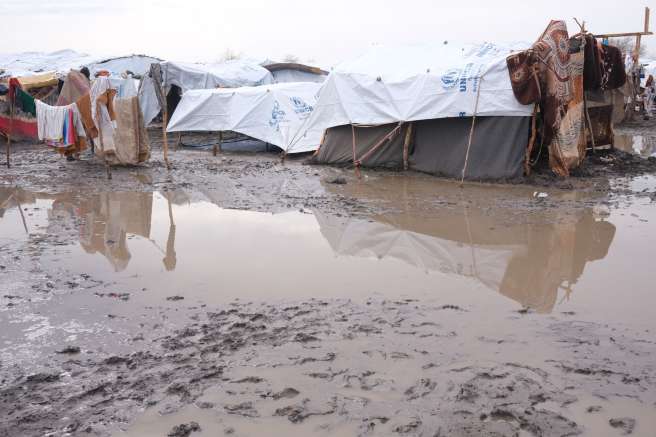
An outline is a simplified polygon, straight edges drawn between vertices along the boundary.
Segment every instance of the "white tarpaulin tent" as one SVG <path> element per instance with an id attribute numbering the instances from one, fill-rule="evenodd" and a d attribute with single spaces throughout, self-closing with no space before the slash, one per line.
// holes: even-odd
<path id="1" fill-rule="evenodd" d="M 321 84 L 308 82 L 301 83 L 287 83 L 229 89 L 193 90 L 185 93 L 168 125 L 167 132 L 196 131 L 231 131 L 240 133 L 287 150 L 290 143 L 313 110 Z M 293 152 L 296 153 L 316 150 L 321 140 L 322 130 L 308 130 L 303 137 L 298 137 Z"/>
<path id="2" fill-rule="evenodd" d="M 164 93 L 167 95 L 173 85 L 180 88 L 183 94 L 190 90 L 222 88 L 233 88 L 245 86 L 254 86 L 270 84 L 274 81 L 270 72 L 256 63 L 239 60 L 234 60 L 225 62 L 209 64 L 203 64 L 164 62 L 160 64 Z M 161 108 L 156 96 L 155 86 L 159 86 L 150 77 L 146 76 L 143 81 L 142 87 L 139 91 L 140 105 L 144 114 L 144 123 L 149 124 L 159 112 Z"/>
<path id="3" fill-rule="evenodd" d="M 333 69 L 324 84 L 315 109 L 304 129 L 322 129 L 349 124 L 378 125 L 403 121 L 412 121 L 454 117 L 471 117 L 475 112 L 480 116 L 531 116 L 533 107 L 519 104 L 513 93 L 506 62 L 506 58 L 511 52 L 528 48 L 529 44 L 498 45 L 489 43 L 464 45 L 445 43 L 434 45 L 418 45 L 386 47 L 375 47 L 360 57 L 343 63 Z"/>
<path id="4" fill-rule="evenodd" d="M 131 55 L 119 57 L 109 58 L 86 64 L 92 75 L 102 70 L 106 70 L 110 72 L 112 76 L 119 76 L 128 71 L 132 72 L 135 75 L 142 76 L 148 72 L 152 63 L 161 62 L 161 59 L 145 55 Z"/>
<path id="5" fill-rule="evenodd" d="M 0 54 L 0 70 L 5 70 L 2 76 L 11 76 L 16 77 L 29 76 L 38 73 L 49 72 L 53 72 L 65 74 L 72 69 L 78 69 L 84 65 L 95 61 L 96 59 L 90 55 L 76 52 L 72 50 L 67 49 L 49 53 L 41 52 L 27 52 L 8 54 Z"/>

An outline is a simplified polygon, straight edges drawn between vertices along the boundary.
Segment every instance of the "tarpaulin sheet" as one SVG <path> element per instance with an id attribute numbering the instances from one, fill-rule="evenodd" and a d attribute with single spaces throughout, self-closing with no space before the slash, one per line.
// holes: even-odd
<path id="1" fill-rule="evenodd" d="M 396 122 L 441 118 L 471 116 L 476 112 L 480 116 L 531 116 L 533 107 L 520 104 L 514 96 L 505 59 L 511 52 L 527 48 L 528 44 L 497 45 L 489 43 L 464 45 L 448 43 L 435 45 L 417 45 L 374 48 L 359 58 L 339 65 L 331 72 L 322 89 L 315 110 L 306 125 L 307 129 L 326 128 L 350 124 L 377 125 Z M 479 94 L 478 106 L 476 111 L 476 101 Z"/>
<path id="2" fill-rule="evenodd" d="M 185 93 L 170 121 L 167 130 L 171 132 L 192 131 L 230 131 L 237 132 L 274 145 L 286 150 L 305 120 L 309 117 L 313 110 L 321 84 L 306 82 L 304 83 L 288 83 L 229 89 L 193 90 Z M 292 152 L 296 153 L 316 150 L 321 140 L 322 130 L 307 130 L 304 137 L 299 137 Z"/>

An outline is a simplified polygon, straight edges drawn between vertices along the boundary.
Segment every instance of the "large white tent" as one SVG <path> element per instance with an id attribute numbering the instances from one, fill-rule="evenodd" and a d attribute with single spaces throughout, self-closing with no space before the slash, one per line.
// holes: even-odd
<path id="1" fill-rule="evenodd" d="M 190 90 L 222 88 L 230 88 L 270 84 L 274 81 L 271 73 L 261 66 L 253 62 L 238 60 L 217 63 L 199 64 L 172 62 L 163 62 L 159 64 L 164 95 L 168 94 L 172 86 L 179 87 L 183 94 Z M 161 105 L 157 97 L 156 87 L 160 86 L 152 77 L 146 76 L 139 91 L 140 103 L 144 116 L 144 121 L 147 125 L 154 119 L 161 110 Z"/>
<path id="2" fill-rule="evenodd" d="M 112 76 L 119 76 L 127 70 L 137 75 L 142 75 L 149 71 L 151 63 L 162 61 L 157 58 L 145 55 L 132 55 L 116 57 L 99 57 L 66 49 L 53 52 L 28 52 L 5 54 L 0 54 L 0 69 L 6 71 L 1 75 L 5 76 L 22 77 L 47 72 L 53 72 L 64 75 L 72 69 L 79 69 L 85 66 L 94 74 L 101 70 L 108 70 Z"/>
<path id="3" fill-rule="evenodd" d="M 0 70 L 4 70 L 3 76 L 10 76 L 17 77 L 30 76 L 39 73 L 52 72 L 65 74 L 72 69 L 77 69 L 85 65 L 98 60 L 90 55 L 67 49 L 48 53 L 44 52 L 27 52 L 4 54 L 0 54 Z"/>
<path id="4" fill-rule="evenodd" d="M 313 111 L 321 84 L 309 82 L 264 85 L 255 87 L 225 88 L 201 90 L 192 90 L 185 93 L 168 125 L 167 132 L 196 131 L 233 131 L 279 147 L 286 151 L 292 139 L 297 137 L 298 131 Z M 303 136 L 298 136 L 292 152 L 296 153 L 316 150 L 321 140 L 322 130 L 307 130 Z"/>
<path id="5" fill-rule="evenodd" d="M 85 65 L 89 68 L 92 75 L 102 70 L 109 71 L 112 76 L 119 76 L 128 71 L 136 75 L 142 76 L 148 72 L 152 63 L 161 62 L 161 59 L 145 55 L 128 55 L 130 56 L 125 56 L 102 59 Z"/>
<path id="6" fill-rule="evenodd" d="M 431 45 L 385 46 L 375 47 L 356 59 L 339 64 L 332 70 L 325 83 L 315 109 L 304 129 L 323 129 L 350 124 L 373 125 L 454 117 L 470 117 L 475 113 L 479 116 L 531 116 L 532 106 L 520 105 L 513 93 L 505 58 L 513 51 L 525 49 L 530 45 L 523 43 L 500 45 L 490 43 L 474 44 L 457 44 L 445 42 Z"/>

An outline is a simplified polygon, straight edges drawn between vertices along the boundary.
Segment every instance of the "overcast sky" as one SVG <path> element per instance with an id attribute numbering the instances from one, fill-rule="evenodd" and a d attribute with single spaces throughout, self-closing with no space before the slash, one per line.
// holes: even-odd
<path id="1" fill-rule="evenodd" d="M 69 48 L 95 55 L 115 55 L 141 53 L 182 61 L 218 60 L 227 48 L 257 58 L 279 59 L 291 53 L 304 60 L 329 65 L 356 55 L 373 44 L 407 43 L 450 40 L 465 41 L 534 41 L 551 19 L 566 19 L 571 34 L 579 31 L 571 17 L 586 20 L 589 30 L 596 33 L 637 31 L 643 28 L 644 6 L 655 7 L 656 0 L 594 0 L 554 0 L 544 1 L 520 0 L 358 0 L 143 0 L 0 0 L 0 39 L 3 52 L 36 51 L 51 51 Z M 655 36 L 644 39 L 650 53 L 656 54 Z"/>

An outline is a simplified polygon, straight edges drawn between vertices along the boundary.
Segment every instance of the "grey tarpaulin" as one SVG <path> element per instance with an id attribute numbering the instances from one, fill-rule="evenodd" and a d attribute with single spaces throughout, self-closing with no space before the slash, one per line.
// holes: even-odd
<path id="1" fill-rule="evenodd" d="M 519 177 L 523 175 L 526 149 L 528 142 L 530 117 L 477 117 L 465 177 L 467 179 L 495 179 Z M 459 178 L 462 174 L 472 121 L 470 117 L 418 121 L 415 125 L 414 149 L 410 157 L 410 168 L 423 172 Z"/>
<path id="2" fill-rule="evenodd" d="M 465 179 L 495 179 L 519 177 L 523 175 L 525 154 L 530 132 L 530 117 L 521 117 L 477 117 Z M 413 136 L 410 146 L 409 164 L 411 169 L 428 173 L 461 178 L 472 121 L 471 117 L 425 120 L 414 122 Z M 340 126 L 326 130 L 324 141 L 318 153 L 312 159 L 312 163 L 344 165 L 353 163 L 351 126 Z M 387 144 L 375 151 L 362 165 L 364 167 L 403 168 L 403 144 L 408 123 L 405 123 L 400 133 Z M 360 157 L 383 137 L 397 126 L 395 123 L 372 127 L 356 127 L 356 155 Z"/>
<path id="3" fill-rule="evenodd" d="M 347 165 L 353 163 L 352 137 L 352 129 L 350 124 L 327 129 L 322 145 L 316 155 L 312 158 L 312 162 L 318 164 Z M 360 164 L 364 167 L 397 168 L 403 168 L 403 145 L 407 124 L 387 142 L 377 149 Z M 396 128 L 398 124 L 387 124 L 382 126 L 364 127 L 355 127 L 356 149 L 356 155 L 359 159 L 388 134 Z"/>

